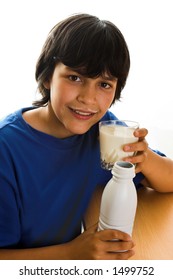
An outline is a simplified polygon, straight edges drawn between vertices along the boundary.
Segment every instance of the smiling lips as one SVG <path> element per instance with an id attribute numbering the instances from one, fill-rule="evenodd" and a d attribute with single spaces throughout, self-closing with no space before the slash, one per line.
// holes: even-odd
<path id="1" fill-rule="evenodd" d="M 86 120 L 90 118 L 95 114 L 98 112 L 96 111 L 90 110 L 86 110 L 76 109 L 70 108 L 70 109 L 73 113 L 73 115 L 79 119 L 81 119 Z"/>

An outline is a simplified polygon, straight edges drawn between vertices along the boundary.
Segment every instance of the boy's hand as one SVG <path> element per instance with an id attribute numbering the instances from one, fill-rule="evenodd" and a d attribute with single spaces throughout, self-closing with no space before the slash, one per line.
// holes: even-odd
<path id="1" fill-rule="evenodd" d="M 113 229 L 107 230 L 97 231 L 97 225 L 94 225 L 72 241 L 70 242 L 69 246 L 71 252 L 70 255 L 73 256 L 69 259 L 101 260 L 125 260 L 130 258 L 135 252 L 131 249 L 134 247 L 134 243 L 129 235 L 123 232 L 116 230 L 111 230 Z M 117 241 L 112 241 L 113 239 L 117 239 Z"/>
<path id="2" fill-rule="evenodd" d="M 135 168 L 136 173 L 142 171 L 142 165 L 145 160 L 146 160 L 147 154 L 148 144 L 145 138 L 148 133 L 148 130 L 144 128 L 140 128 L 135 130 L 134 135 L 139 138 L 139 141 L 135 143 L 132 143 L 124 145 L 123 150 L 126 152 L 134 152 L 134 156 L 130 157 L 124 158 L 124 160 L 132 163 L 136 165 L 136 170 Z"/>

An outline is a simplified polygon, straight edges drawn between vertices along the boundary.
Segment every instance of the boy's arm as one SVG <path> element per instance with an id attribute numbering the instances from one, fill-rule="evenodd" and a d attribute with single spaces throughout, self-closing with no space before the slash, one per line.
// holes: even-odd
<path id="1" fill-rule="evenodd" d="M 144 179 L 143 184 L 145 186 L 150 187 L 160 192 L 173 192 L 173 162 L 170 158 L 164 157 L 161 156 L 152 151 L 153 150 L 148 149 L 147 152 L 146 160 L 143 162 L 141 171 L 144 175 L 146 179 Z"/>
<path id="2" fill-rule="evenodd" d="M 139 138 L 139 141 L 135 143 L 131 143 L 124 146 L 124 151 L 128 152 L 130 151 L 135 153 L 135 156 L 125 158 L 124 160 L 129 161 L 134 164 L 136 164 L 136 172 L 142 172 L 144 175 L 146 179 L 144 180 L 143 184 L 148 186 L 160 192 L 173 192 L 173 161 L 169 158 L 160 155 L 148 148 L 148 144 L 145 139 L 146 136 L 148 132 L 146 128 L 140 128 L 140 129 L 135 130 L 134 135 Z"/>
<path id="3" fill-rule="evenodd" d="M 0 260 L 117 260 L 115 259 L 121 260 L 130 258 L 135 252 L 131 249 L 134 247 L 134 243 L 132 242 L 131 237 L 127 234 L 119 231 L 113 230 L 106 230 L 98 232 L 95 224 L 89 229 L 85 231 L 76 238 L 68 243 L 38 248 L 22 249 L 0 249 Z M 121 241 L 113 242 L 109 241 L 114 239 L 118 239 Z"/>
<path id="4" fill-rule="evenodd" d="M 76 238 L 68 243 L 38 248 L 20 249 L 0 249 L 0 260 L 76 260 L 98 259 L 103 260 L 110 259 L 114 260 L 119 259 L 127 259 L 131 257 L 135 252 L 131 249 L 134 247 L 134 243 L 129 235 L 120 231 L 115 230 L 111 230 L 97 231 L 97 226 L 99 214 L 101 197 L 103 189 L 103 187 L 97 187 L 95 192 L 93 196 L 84 219 L 84 225 L 85 231 Z M 121 242 L 109 242 L 114 239 L 119 239 Z M 121 252 L 116 253 L 116 251 L 125 251 Z"/>
<path id="5" fill-rule="evenodd" d="M 83 223 L 84 227 L 85 231 L 86 230 L 92 226 L 96 224 L 98 224 L 100 208 L 101 201 L 101 197 L 103 192 L 104 187 L 102 186 L 97 186 L 95 191 L 92 196 L 89 206 L 85 214 Z"/>

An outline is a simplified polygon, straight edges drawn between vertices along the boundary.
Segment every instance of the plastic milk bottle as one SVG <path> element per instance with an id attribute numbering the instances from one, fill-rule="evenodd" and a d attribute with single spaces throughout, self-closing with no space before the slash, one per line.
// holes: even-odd
<path id="1" fill-rule="evenodd" d="M 135 186 L 133 182 L 133 178 L 135 177 L 135 169 L 134 165 L 129 162 L 118 161 L 114 165 L 112 171 L 113 178 L 107 183 L 103 192 L 101 201 L 99 223 L 98 230 L 109 229 L 116 229 L 127 233 L 130 235 L 132 235 L 133 226 L 136 212 L 137 202 L 137 195 Z"/>

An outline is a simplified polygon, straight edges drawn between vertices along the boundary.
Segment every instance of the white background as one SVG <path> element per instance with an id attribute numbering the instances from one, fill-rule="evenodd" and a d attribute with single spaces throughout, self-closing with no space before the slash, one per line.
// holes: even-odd
<path id="1" fill-rule="evenodd" d="M 173 128 L 172 108 L 173 78 L 173 73 L 172 69 L 173 65 L 173 18 L 172 13 L 171 0 L 89 0 L 85 1 L 79 0 L 37 0 L 33 1 L 15 0 L 5 0 L 0 2 L 0 114 L 0 118 L 9 113 L 21 107 L 30 105 L 35 98 L 37 86 L 34 79 L 35 65 L 36 61 L 49 31 L 58 21 L 74 13 L 81 12 L 93 14 L 103 19 L 109 20 L 115 23 L 123 33 L 128 45 L 131 56 L 131 69 L 126 86 L 122 93 L 122 100 L 112 107 L 112 111 L 120 118 L 125 119 L 137 120 L 141 125 L 149 129 L 149 134 L 148 138 L 153 148 L 158 148 L 172 156 L 172 150 L 173 132 L 169 130 Z"/>
<path id="2" fill-rule="evenodd" d="M 27 280 L 32 279 L 37 280 L 56 280 L 54 279 L 63 280 L 104 280 L 139 280 L 161 280 L 165 279 L 168 280 L 172 280 L 172 261 L 170 260 L 117 260 L 98 261 L 78 260 L 70 260 L 68 261 L 62 260 L 30 261 L 26 261 L 22 260 L 18 261 L 13 260 L 11 261 L 0 261 L 0 273 L 1 279 L 6 280 L 12 279 L 19 280 Z M 132 269 L 133 272 L 136 267 L 136 274 L 128 273 L 122 273 L 122 268 L 125 269 L 126 267 Z M 54 272 L 48 274 L 51 269 L 58 269 L 59 272 L 60 267 L 62 272 L 64 271 L 64 276 L 62 273 L 54 276 Z M 74 267 L 76 267 L 81 275 L 74 274 Z M 153 275 L 149 275 L 145 272 L 151 272 L 151 267 L 154 267 Z M 27 273 L 21 276 L 20 274 L 21 269 L 27 271 Z M 121 270 L 119 274 L 115 276 L 115 266 L 117 271 Z M 84 269 L 87 273 L 88 270 L 88 274 L 84 275 L 83 273 Z M 72 272 L 71 276 L 68 274 L 68 270 Z M 140 267 L 142 268 L 140 274 L 138 274 Z M 47 270 L 47 274 L 43 274 L 45 270 Z M 98 273 L 102 269 L 103 274 Z M 41 267 L 43 272 L 41 275 Z M 39 273 L 34 272 L 39 270 Z M 92 273 L 95 271 L 95 274 Z"/>

